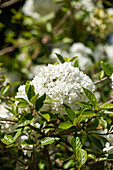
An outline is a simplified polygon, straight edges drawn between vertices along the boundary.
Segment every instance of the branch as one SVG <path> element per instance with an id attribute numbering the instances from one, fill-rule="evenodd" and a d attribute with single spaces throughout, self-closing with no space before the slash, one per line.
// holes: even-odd
<path id="1" fill-rule="evenodd" d="M 48 162 L 49 170 L 53 170 L 51 163 L 50 157 L 48 149 L 48 146 L 47 145 L 44 147 L 46 152 L 44 153 L 46 153 Z"/>
<path id="2" fill-rule="evenodd" d="M 18 149 L 21 150 L 26 150 L 31 151 L 39 149 L 40 148 L 22 148 L 18 146 Z"/>
<path id="3" fill-rule="evenodd" d="M 21 0 L 11 0 L 6 2 L 5 2 L 0 5 L 0 8 L 4 8 L 9 6 L 13 4 L 18 2 L 19 1 Z"/>
<path id="4" fill-rule="evenodd" d="M 66 13 L 56 26 L 53 30 L 53 35 L 55 35 L 62 32 L 60 31 L 62 30 L 59 30 L 63 24 L 71 14 L 71 12 L 69 9 Z M 52 38 L 51 37 L 50 35 L 47 35 L 42 38 L 42 42 L 45 44 L 49 42 L 48 41 Z"/>
<path id="5" fill-rule="evenodd" d="M 19 122 L 17 120 L 13 120 L 2 118 L 1 117 L 0 121 L 4 121 L 15 122 Z"/>
<path id="6" fill-rule="evenodd" d="M 102 79 L 98 80 L 95 82 L 94 81 L 94 85 L 97 84 L 98 84 L 104 81 L 110 77 L 107 76 Z"/>
<path id="7" fill-rule="evenodd" d="M 14 44 L 14 45 L 1 50 L 0 51 L 0 55 L 2 55 L 12 52 L 17 48 L 21 48 L 21 47 L 30 45 L 31 44 L 36 42 L 37 40 L 37 38 L 33 38 L 21 44 Z"/>
<path id="8" fill-rule="evenodd" d="M 60 28 L 67 19 L 71 14 L 72 13 L 69 9 L 60 21 L 56 26 L 53 31 L 54 36 Z"/>

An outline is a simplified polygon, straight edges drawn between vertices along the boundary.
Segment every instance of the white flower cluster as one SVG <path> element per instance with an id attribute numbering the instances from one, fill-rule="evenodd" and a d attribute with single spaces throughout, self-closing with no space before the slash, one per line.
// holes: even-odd
<path id="1" fill-rule="evenodd" d="M 103 151 L 108 153 L 109 154 L 113 154 L 113 147 L 112 145 L 111 147 L 109 142 L 107 142 L 104 149 L 103 150 Z"/>
<path id="2" fill-rule="evenodd" d="M 30 16 L 36 19 L 39 19 L 41 15 L 42 16 L 49 14 L 49 13 L 58 11 L 61 6 L 61 5 L 56 3 L 52 0 L 47 0 L 41 1 L 43 0 L 26 0 L 26 1 L 22 9 L 23 13 L 28 16 Z"/>
<path id="3" fill-rule="evenodd" d="M 50 57 L 53 61 L 57 62 L 58 60 L 55 54 L 55 53 L 59 53 L 60 54 L 64 57 L 68 57 L 71 58 L 75 56 L 78 56 L 78 58 L 77 58 L 79 63 L 80 69 L 84 71 L 88 68 L 88 66 L 92 65 L 92 62 L 89 56 L 90 55 L 92 54 L 92 50 L 88 47 L 86 46 L 82 43 L 78 42 L 79 43 L 75 43 L 70 47 L 69 52 L 68 52 L 64 50 L 58 49 L 60 48 L 55 48 L 53 49 L 51 54 Z"/>
<path id="4" fill-rule="evenodd" d="M 109 141 L 107 143 L 106 141 L 105 148 L 102 150 L 105 152 L 110 153 L 108 154 L 113 154 L 113 133 L 112 135 L 113 131 L 113 126 L 111 126 L 110 130 L 106 129 L 102 130 L 99 131 L 100 134 L 104 134 L 106 135 L 102 135 Z M 110 145 L 111 145 L 111 146 L 110 147 Z"/>
<path id="5" fill-rule="evenodd" d="M 83 10 L 89 11 L 88 12 L 92 12 L 94 8 L 94 3 L 92 2 L 92 0 L 80 0 L 76 2 L 76 1 L 72 1 L 72 5 L 75 7 L 76 10 L 80 10 L 78 11 L 80 13 L 80 12 L 83 12 Z M 81 11 L 80 11 L 81 10 Z"/>
<path id="6" fill-rule="evenodd" d="M 90 78 L 85 74 L 77 68 L 75 68 L 69 63 L 65 62 L 64 64 L 53 65 L 49 64 L 48 66 L 43 68 L 38 75 L 37 74 L 31 82 L 32 85 L 34 85 L 36 95 L 37 94 L 39 94 L 39 96 L 42 96 L 45 92 L 48 98 L 49 97 L 53 99 L 53 100 L 57 100 L 59 102 L 54 102 L 50 104 L 44 104 L 43 108 L 42 109 L 48 111 L 46 110 L 50 110 L 54 112 L 60 112 L 64 111 L 64 108 L 62 106 L 63 103 L 69 106 L 73 109 L 76 110 L 80 108 L 80 106 L 75 102 L 82 101 L 87 101 L 87 98 L 84 93 L 82 87 L 84 87 L 92 91 L 94 91 L 94 85 Z M 24 86 L 20 86 L 17 93 L 16 98 L 21 97 L 26 99 L 27 100 L 25 92 L 25 86 L 23 85 Z"/>

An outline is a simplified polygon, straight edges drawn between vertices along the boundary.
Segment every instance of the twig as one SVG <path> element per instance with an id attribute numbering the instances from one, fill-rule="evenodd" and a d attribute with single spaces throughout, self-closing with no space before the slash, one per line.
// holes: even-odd
<path id="1" fill-rule="evenodd" d="M 101 105 L 100 104 L 100 109 L 101 107 L 102 106 L 106 104 L 113 103 L 113 99 L 112 99 L 107 102 Z"/>
<path id="2" fill-rule="evenodd" d="M 67 19 L 71 14 L 71 11 L 69 9 L 66 13 L 57 25 L 54 29 L 53 32 L 53 34 L 57 34 L 56 33 Z"/>
<path id="3" fill-rule="evenodd" d="M 18 146 L 18 149 L 21 150 L 26 150 L 31 151 L 39 149 L 40 148 L 22 148 Z"/>
<path id="4" fill-rule="evenodd" d="M 55 35 L 62 32 L 63 31 L 59 30 L 68 17 L 71 15 L 71 11 L 69 9 L 67 12 L 56 26 L 53 30 L 53 35 Z M 51 39 L 50 35 L 47 35 L 42 38 L 42 42 L 45 44 L 49 42 L 48 41 Z"/>
<path id="5" fill-rule="evenodd" d="M 2 118 L 1 117 L 0 121 L 4 121 L 15 122 L 19 122 L 17 120 L 13 120 Z"/>
<path id="6" fill-rule="evenodd" d="M 37 38 L 33 38 L 21 44 L 14 44 L 14 45 L 1 50 L 0 51 L 0 55 L 2 55 L 12 52 L 17 48 L 21 48 L 21 47 L 30 45 L 31 44 L 36 42 L 37 40 Z"/>
<path id="7" fill-rule="evenodd" d="M 48 162 L 49 168 L 49 170 L 53 170 L 51 163 L 50 157 L 48 149 L 48 146 L 46 144 L 45 149 L 46 153 Z"/>
<path id="8" fill-rule="evenodd" d="M 11 0 L 6 2 L 5 2 L 0 5 L 0 8 L 4 8 L 9 6 L 13 4 L 18 2 L 19 1 L 21 0 Z"/>
<path id="9" fill-rule="evenodd" d="M 109 78 L 107 75 L 106 77 L 104 77 L 103 79 L 97 80 L 95 83 L 94 81 L 94 85 L 97 84 L 98 84 Z"/>

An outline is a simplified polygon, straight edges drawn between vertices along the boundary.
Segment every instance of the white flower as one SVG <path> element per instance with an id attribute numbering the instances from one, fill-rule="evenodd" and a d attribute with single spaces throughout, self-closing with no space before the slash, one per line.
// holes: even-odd
<path id="1" fill-rule="evenodd" d="M 111 145 L 107 142 L 105 145 L 105 149 L 104 147 L 103 151 L 108 153 L 109 154 L 113 154 L 113 146 L 109 146 Z"/>
<path id="2" fill-rule="evenodd" d="M 39 19 L 41 15 L 42 16 L 49 14 L 49 13 L 58 11 L 61 6 L 61 5 L 56 3 L 52 0 L 43 0 L 45 1 L 39 0 L 27 0 L 24 5 L 22 9 L 22 10 L 24 14 L 32 17 L 36 19 Z"/>
<path id="3" fill-rule="evenodd" d="M 48 98 L 49 97 L 55 100 L 57 100 L 60 102 L 55 102 L 51 104 L 45 104 L 42 110 L 47 109 L 51 110 L 55 112 L 59 111 L 63 111 L 62 106 L 63 103 L 66 104 L 71 107 L 71 108 L 76 110 L 77 109 L 81 107 L 75 102 L 82 101 L 87 101 L 87 98 L 84 93 L 82 87 L 84 87 L 92 91 L 94 90 L 94 86 L 93 83 L 89 77 L 82 72 L 77 68 L 75 68 L 69 63 L 65 62 L 64 64 L 52 65 L 50 64 L 41 71 L 38 75 L 37 77 L 36 75 L 31 83 L 32 84 L 33 84 L 35 89 L 35 93 L 40 95 L 41 97 L 45 92 Z"/>

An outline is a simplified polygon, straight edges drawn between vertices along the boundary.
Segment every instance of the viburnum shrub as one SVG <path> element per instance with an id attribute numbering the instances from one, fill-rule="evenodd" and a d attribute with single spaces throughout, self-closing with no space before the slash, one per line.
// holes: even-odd
<path id="1" fill-rule="evenodd" d="M 110 78 L 112 79 L 113 69 L 111 65 L 104 62 L 101 63 L 103 69 L 100 74 L 105 73 L 106 77 L 101 77 L 97 82 L 93 83 L 91 79 L 86 74 L 79 70 L 76 66 L 77 57 L 73 57 L 72 59 L 63 58 L 60 54 L 56 54 L 61 63 L 57 63 L 54 65 L 50 64 L 42 69 L 39 74 L 34 77 L 32 81 L 27 81 L 26 84 L 19 87 L 15 98 L 4 95 L 13 84 L 0 84 L 1 92 L 0 96 L 1 100 L 1 111 L 0 115 L 1 127 L 0 139 L 2 155 L 6 154 L 10 160 L 9 167 L 12 164 L 13 169 L 46 169 L 50 170 L 54 169 L 88 169 L 92 167 L 99 167 L 103 168 L 111 160 L 113 160 L 113 132 L 112 127 L 113 105 L 111 100 L 105 103 L 99 103 L 94 93 L 96 84 L 100 83 Z M 6 109 L 6 114 L 1 114 L 4 108 Z M 6 78 L 2 75 L 1 82 Z M 5 162 L 2 159 L 2 164 Z"/>

